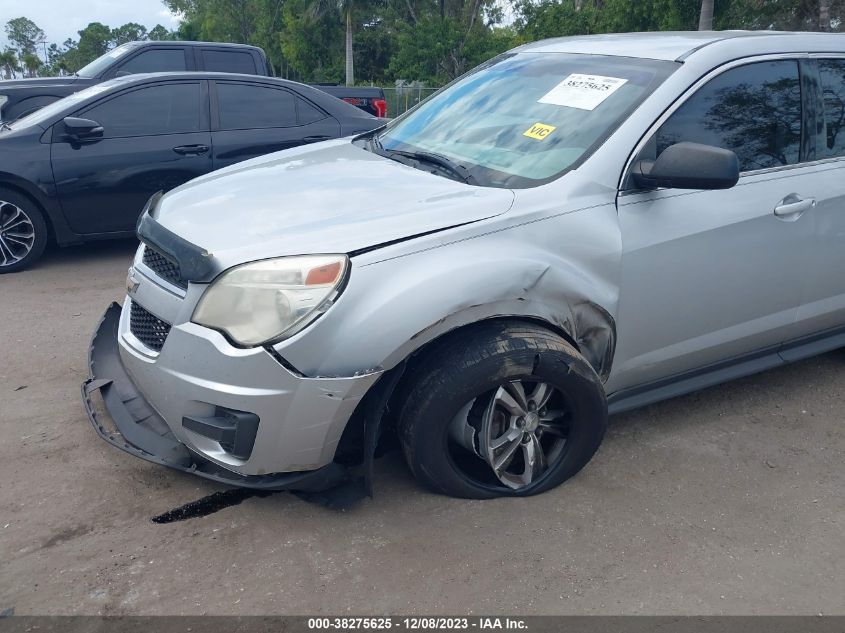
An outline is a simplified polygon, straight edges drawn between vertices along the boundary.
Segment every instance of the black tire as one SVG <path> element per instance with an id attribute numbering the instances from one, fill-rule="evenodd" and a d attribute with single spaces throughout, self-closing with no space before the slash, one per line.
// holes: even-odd
<path id="1" fill-rule="evenodd" d="M 10 189 L 0 187 L 0 274 L 15 272 L 25 269 L 41 257 L 48 242 L 49 232 L 42 212 L 38 205 L 28 197 Z M 27 235 L 31 226 L 32 239 L 23 240 L 19 237 L 24 231 L 20 228 L 24 224 L 12 225 L 16 221 L 10 218 L 16 217 L 21 218 L 18 212 L 23 215 Z M 27 251 L 25 244 L 31 244 Z M 15 241 L 10 240 L 13 236 Z"/>
<path id="2" fill-rule="evenodd" d="M 426 352 L 411 375 L 399 416 L 398 430 L 407 463 L 417 480 L 435 492 L 462 498 L 486 499 L 504 496 L 528 496 L 546 491 L 560 484 L 580 471 L 592 457 L 602 441 L 607 425 L 607 403 L 602 383 L 590 365 L 565 339 L 548 330 L 528 323 L 489 321 L 446 337 Z M 478 452 L 465 461 L 477 460 L 489 471 L 490 481 L 470 475 L 457 464 L 452 443 L 454 420 L 468 403 L 481 401 L 482 394 L 495 393 L 499 386 L 523 380 L 542 382 L 554 387 L 568 405 L 566 436 L 554 462 L 549 461 L 546 472 L 533 481 L 516 490 L 497 480 L 490 463 L 481 460 Z M 473 406 L 466 418 L 472 417 Z"/>

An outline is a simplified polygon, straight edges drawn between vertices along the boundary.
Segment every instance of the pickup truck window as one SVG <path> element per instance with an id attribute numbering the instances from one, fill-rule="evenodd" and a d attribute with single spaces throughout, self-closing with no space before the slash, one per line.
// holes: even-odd
<path id="1" fill-rule="evenodd" d="M 231 50 L 209 49 L 202 49 L 202 58 L 205 70 L 209 72 L 221 72 L 251 74 L 256 74 L 256 66 L 253 56 L 247 52 Z"/>
<path id="2" fill-rule="evenodd" d="M 118 67 L 118 72 L 123 72 L 133 74 L 139 73 L 162 72 L 175 72 L 187 70 L 184 50 L 179 48 L 169 49 L 157 49 L 159 48 L 145 51 L 128 60 Z"/>
<path id="3" fill-rule="evenodd" d="M 96 78 L 100 76 L 103 71 L 115 63 L 116 60 L 125 56 L 137 46 L 135 43 L 128 43 L 117 47 L 94 60 L 77 72 L 77 75 L 84 78 Z"/>
<path id="4" fill-rule="evenodd" d="M 286 90 L 245 84 L 218 82 L 217 87 L 219 110 L 220 130 L 291 127 L 297 125 L 295 96 Z"/>

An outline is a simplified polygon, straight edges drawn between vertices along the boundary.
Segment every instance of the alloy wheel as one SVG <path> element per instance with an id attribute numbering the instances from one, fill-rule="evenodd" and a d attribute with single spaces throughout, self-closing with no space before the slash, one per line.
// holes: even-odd
<path id="1" fill-rule="evenodd" d="M 34 245 L 36 237 L 35 228 L 31 219 L 21 208 L 10 202 L 0 200 L 0 267 L 10 266 L 19 262 L 29 255 Z"/>
<path id="2" fill-rule="evenodd" d="M 546 382 L 516 380 L 503 383 L 497 388 L 475 399 L 462 408 L 451 424 L 450 435 L 452 440 L 465 450 L 458 454 L 458 467 L 471 478 L 495 485 L 503 485 L 512 489 L 521 489 L 537 482 L 562 456 L 568 435 L 569 412 L 565 399 L 558 389 Z M 485 472 L 479 470 L 478 459 L 486 463 Z"/>

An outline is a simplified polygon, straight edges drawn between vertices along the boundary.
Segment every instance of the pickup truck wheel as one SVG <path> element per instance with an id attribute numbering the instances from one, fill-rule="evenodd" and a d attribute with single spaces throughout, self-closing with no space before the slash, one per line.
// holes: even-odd
<path id="1" fill-rule="evenodd" d="M 0 188 L 0 274 L 18 271 L 27 267 L 42 255 L 48 241 L 48 230 L 43 216 L 36 204 L 24 196 L 12 190 Z"/>
<path id="2" fill-rule="evenodd" d="M 550 331 L 529 324 L 490 322 L 449 337 L 434 346 L 412 376 L 413 383 L 400 411 L 399 432 L 406 460 L 417 479 L 437 492 L 458 497 L 484 499 L 505 496 L 528 496 L 546 491 L 576 474 L 591 458 L 602 441 L 607 424 L 607 405 L 602 383 L 590 365 L 567 341 Z"/>

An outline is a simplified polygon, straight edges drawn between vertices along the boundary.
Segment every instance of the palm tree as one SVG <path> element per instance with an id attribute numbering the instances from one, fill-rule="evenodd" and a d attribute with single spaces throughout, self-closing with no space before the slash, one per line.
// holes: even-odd
<path id="1" fill-rule="evenodd" d="M 707 31 L 713 29 L 714 0 L 702 0 L 698 30 L 701 31 Z"/>
<path id="2" fill-rule="evenodd" d="M 328 13 L 340 13 L 345 19 L 345 65 L 346 85 L 350 86 L 354 85 L 353 42 L 352 16 L 353 10 L 353 0 L 312 0 L 309 10 L 313 17 L 321 17 Z"/>
<path id="3" fill-rule="evenodd" d="M 0 66 L 3 70 L 5 80 L 12 79 L 14 73 L 18 67 L 17 55 L 13 49 L 8 48 L 1 52 L 0 53 Z"/>
<path id="4" fill-rule="evenodd" d="M 819 0 L 819 30 L 823 32 L 829 32 L 831 29 L 831 23 L 830 0 Z"/>
<path id="5" fill-rule="evenodd" d="M 36 77 L 38 69 L 39 69 L 42 63 L 41 59 L 36 54 L 28 52 L 21 56 L 21 63 L 23 67 L 28 73 L 29 77 Z"/>

